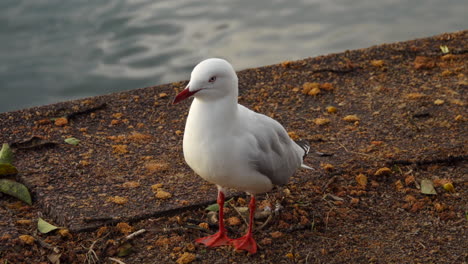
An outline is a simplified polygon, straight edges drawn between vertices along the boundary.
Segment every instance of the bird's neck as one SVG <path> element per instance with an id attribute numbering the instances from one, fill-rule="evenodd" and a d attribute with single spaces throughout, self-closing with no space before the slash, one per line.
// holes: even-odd
<path id="1" fill-rule="evenodd" d="M 238 103 L 237 96 L 227 96 L 216 100 L 208 101 L 202 100 L 195 98 L 191 106 L 187 123 L 191 122 L 196 123 L 195 126 L 200 128 L 205 131 L 214 130 L 219 130 L 229 129 L 235 123 L 237 119 L 238 107 Z"/>

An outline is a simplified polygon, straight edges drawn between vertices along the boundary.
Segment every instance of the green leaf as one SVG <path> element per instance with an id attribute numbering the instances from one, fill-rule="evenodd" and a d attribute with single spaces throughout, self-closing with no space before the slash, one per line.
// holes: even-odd
<path id="1" fill-rule="evenodd" d="M 9 144 L 5 143 L 4 143 L 0 151 L 0 163 L 5 164 L 11 164 L 13 161 L 13 154 L 10 148 Z"/>
<path id="2" fill-rule="evenodd" d="M 432 180 L 424 179 L 422 180 L 421 181 L 421 193 L 431 195 L 435 195 L 437 194 L 435 188 L 434 188 Z"/>
<path id="3" fill-rule="evenodd" d="M 32 206 L 32 202 L 30 194 L 27 188 L 22 184 L 15 181 L 4 179 L 0 179 L 0 192 L 10 195 L 19 199 Z"/>
<path id="4" fill-rule="evenodd" d="M 5 175 L 13 175 L 18 173 L 17 169 L 13 166 L 14 165 L 4 163 L 0 163 L 0 176 Z"/>
<path id="5" fill-rule="evenodd" d="M 73 145 L 78 145 L 80 141 L 80 140 L 73 137 L 69 138 L 68 138 L 64 140 L 66 143 Z"/>
<path id="6" fill-rule="evenodd" d="M 0 176 L 5 175 L 10 175 L 17 174 L 18 172 L 16 168 L 12 165 L 13 159 L 13 153 L 10 148 L 9 144 L 5 143 L 4 143 L 0 151 Z"/>
<path id="7" fill-rule="evenodd" d="M 219 211 L 219 205 L 217 204 L 214 204 L 210 205 L 207 207 L 206 208 L 207 211 L 212 211 L 216 212 Z"/>
<path id="8" fill-rule="evenodd" d="M 216 202 L 215 204 L 209 205 L 206 209 L 207 211 L 211 211 L 218 212 L 219 210 L 219 206 Z M 235 198 L 232 198 L 227 201 L 225 201 L 224 205 L 226 205 L 226 202 L 228 204 Z"/>
<path id="9" fill-rule="evenodd" d="M 51 224 L 47 222 L 41 218 L 39 216 L 37 227 L 38 225 L 38 230 L 42 233 L 48 233 L 54 230 L 58 229 L 58 227 Z"/>
<path id="10" fill-rule="evenodd" d="M 446 54 L 450 52 L 449 48 L 447 47 L 449 46 L 444 45 L 440 45 L 440 49 L 442 52 L 442 53 Z"/>
<path id="11" fill-rule="evenodd" d="M 124 257 L 128 255 L 132 252 L 132 245 L 129 243 L 125 243 L 118 248 L 118 252 L 117 256 L 122 257 Z"/>

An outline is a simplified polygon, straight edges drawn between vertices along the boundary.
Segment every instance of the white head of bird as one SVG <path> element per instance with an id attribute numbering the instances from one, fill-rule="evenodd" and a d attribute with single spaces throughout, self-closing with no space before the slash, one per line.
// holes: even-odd
<path id="1" fill-rule="evenodd" d="M 212 58 L 200 62 L 193 70 L 191 74 L 190 82 L 182 92 L 178 94 L 174 100 L 173 105 L 191 96 L 195 96 L 198 99 L 203 101 L 216 100 L 226 96 L 229 96 L 237 98 L 238 92 L 238 79 L 235 71 L 229 62 L 225 60 L 217 58 Z"/>

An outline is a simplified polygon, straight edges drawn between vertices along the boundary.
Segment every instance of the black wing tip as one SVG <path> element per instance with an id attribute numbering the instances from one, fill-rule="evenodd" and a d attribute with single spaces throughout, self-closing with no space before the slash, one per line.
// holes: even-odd
<path id="1" fill-rule="evenodd" d="M 295 141 L 296 144 L 301 147 L 304 151 L 303 160 L 306 157 L 310 150 L 310 144 L 305 140 L 301 140 L 303 139 Z"/>

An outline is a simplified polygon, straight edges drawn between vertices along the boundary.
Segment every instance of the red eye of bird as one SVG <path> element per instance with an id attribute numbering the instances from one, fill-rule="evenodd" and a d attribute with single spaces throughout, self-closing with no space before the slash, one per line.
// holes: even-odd
<path id="1" fill-rule="evenodd" d="M 210 83 L 214 83 L 212 82 L 216 81 L 216 76 L 214 76 L 210 78 L 209 81 Z"/>

